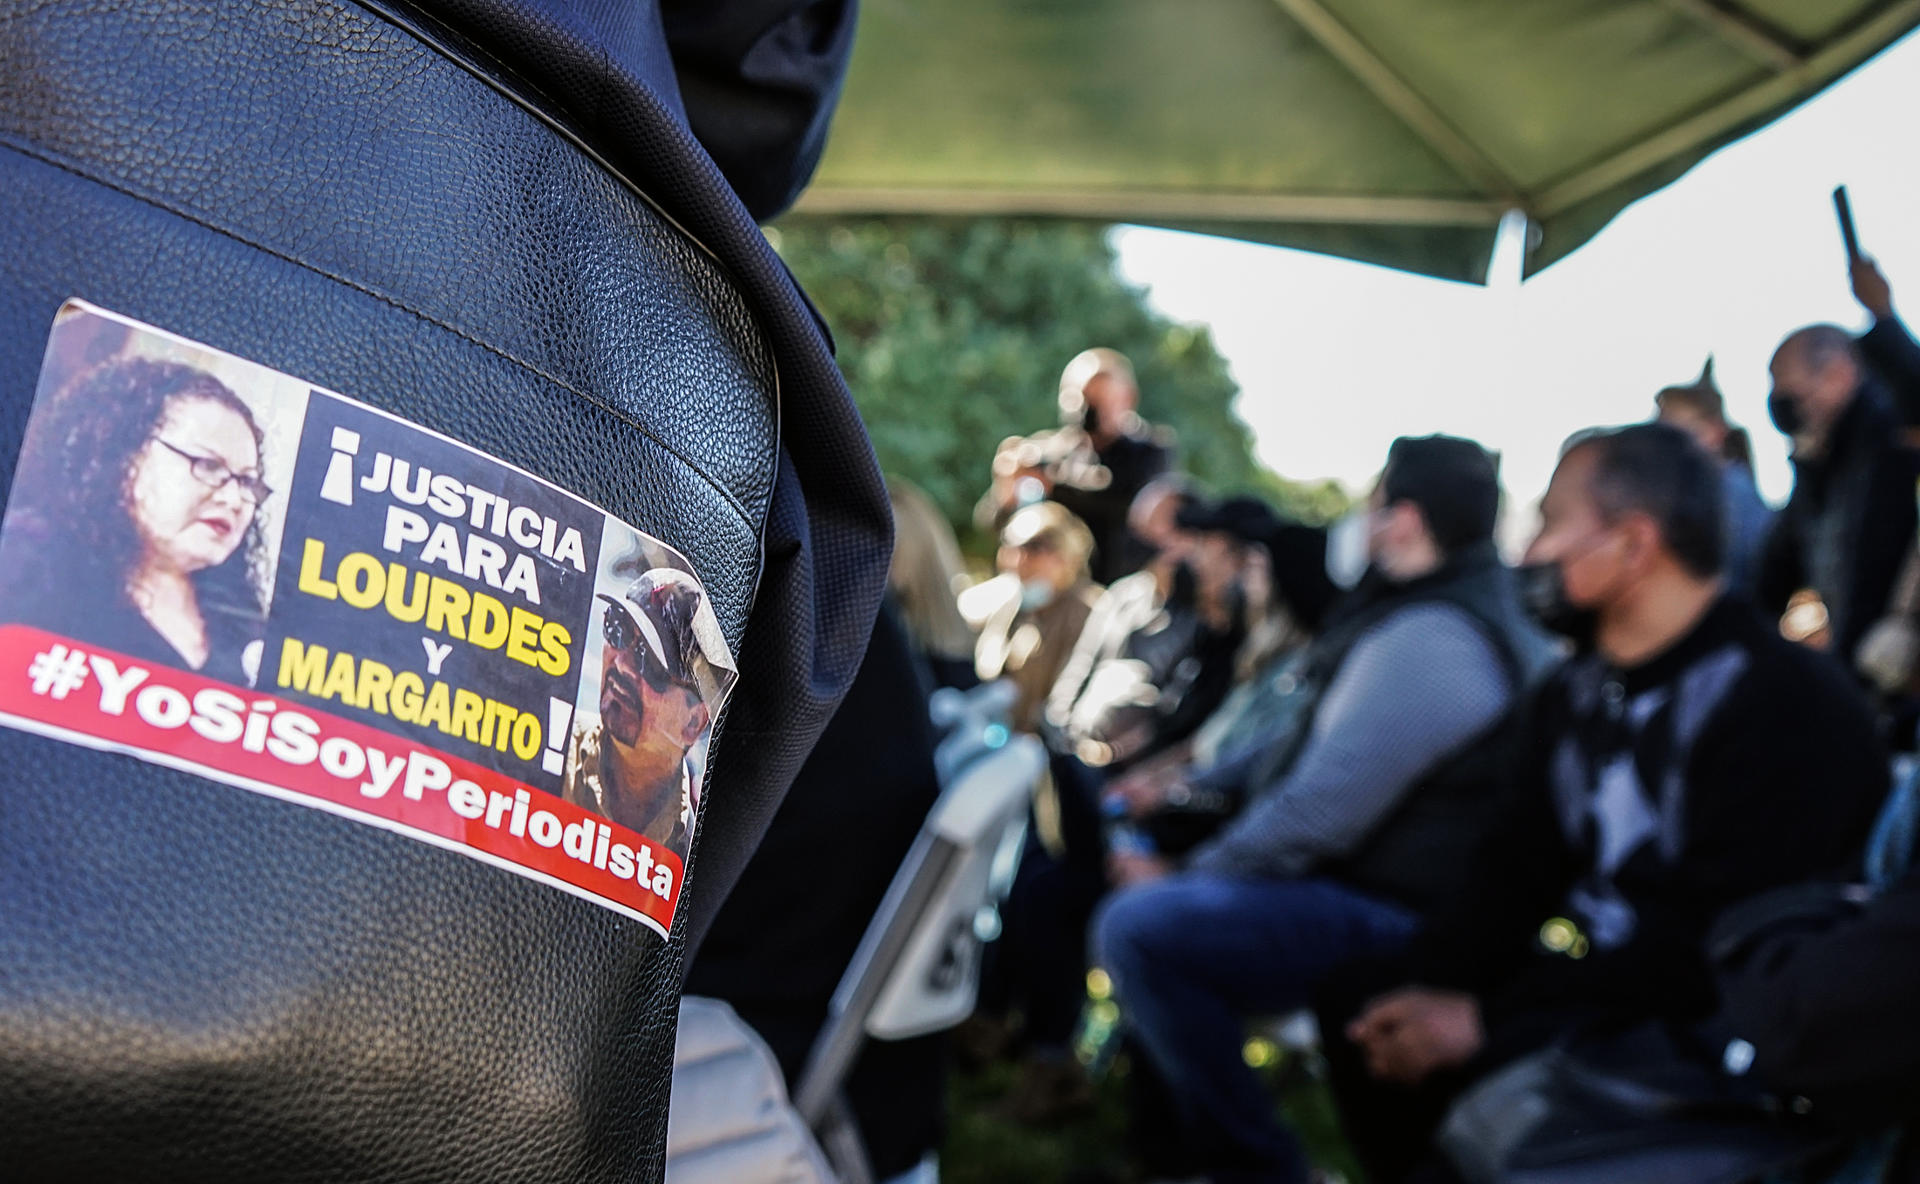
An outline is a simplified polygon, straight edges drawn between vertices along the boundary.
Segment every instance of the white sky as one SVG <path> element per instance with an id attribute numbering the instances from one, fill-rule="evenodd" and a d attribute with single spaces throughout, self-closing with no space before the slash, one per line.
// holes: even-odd
<path id="1" fill-rule="evenodd" d="M 1260 458 L 1287 478 L 1333 478 L 1356 490 L 1366 487 L 1396 435 L 1443 431 L 1473 437 L 1503 453 L 1511 532 L 1525 529 L 1564 438 L 1582 427 L 1647 419 L 1658 388 L 1691 380 L 1711 352 L 1730 417 L 1751 429 L 1762 491 L 1778 503 L 1792 487 L 1783 441 L 1766 421 L 1767 363 L 1777 342 L 1796 326 L 1823 320 L 1863 329 L 1869 320 L 1852 298 L 1830 193 L 1846 183 L 1864 251 L 1879 260 L 1899 299 L 1920 310 L 1920 158 L 1912 120 L 1920 107 L 1920 35 L 1916 33 L 1782 120 L 1710 157 L 1673 184 L 1627 209 L 1587 245 L 1521 286 L 1513 260 L 1495 260 L 1500 279 L 1487 288 L 1448 283 L 1308 253 L 1138 227 L 1115 231 L 1123 275 L 1150 288 L 1152 302 L 1172 318 L 1209 325 L 1243 390 L 1237 410 L 1254 431 Z"/>

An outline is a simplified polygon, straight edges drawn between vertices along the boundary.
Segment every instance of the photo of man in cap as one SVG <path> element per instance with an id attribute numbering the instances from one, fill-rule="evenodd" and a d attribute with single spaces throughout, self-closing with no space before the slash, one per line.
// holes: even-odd
<path id="1" fill-rule="evenodd" d="M 704 594 L 690 573 L 657 566 L 638 576 L 619 599 L 601 592 L 603 649 L 598 691 L 598 719 L 584 722 L 573 731 L 561 796 L 685 855 L 697 791 L 697 773 L 690 755 L 708 729 L 713 711 L 708 691 L 716 681 L 695 629 Z"/>

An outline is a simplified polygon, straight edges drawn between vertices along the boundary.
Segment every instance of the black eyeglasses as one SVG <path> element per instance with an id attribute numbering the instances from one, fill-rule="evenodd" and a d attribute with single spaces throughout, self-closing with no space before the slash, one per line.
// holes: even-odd
<path id="1" fill-rule="evenodd" d="M 603 619 L 603 640 L 616 650 L 636 655 L 639 659 L 641 677 L 655 693 L 663 693 L 670 687 L 688 688 L 675 680 L 657 655 L 644 642 L 643 632 L 639 624 L 624 606 L 610 598 L 602 596 L 608 607 Z"/>
<path id="2" fill-rule="evenodd" d="M 271 495 L 272 490 L 259 475 L 238 473 L 217 457 L 205 456 L 187 451 L 155 435 L 153 440 L 186 460 L 193 478 L 210 489 L 219 490 L 230 482 L 236 483 L 244 495 L 257 507 Z"/>

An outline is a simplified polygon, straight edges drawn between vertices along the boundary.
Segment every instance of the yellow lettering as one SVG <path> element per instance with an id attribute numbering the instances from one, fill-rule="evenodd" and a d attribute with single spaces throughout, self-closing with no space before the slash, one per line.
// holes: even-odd
<path id="1" fill-rule="evenodd" d="M 460 689 L 454 692 L 450 721 L 446 731 L 461 735 L 470 742 L 478 744 L 480 722 L 484 713 L 486 701 L 470 690 Z"/>
<path id="2" fill-rule="evenodd" d="M 498 751 L 505 752 L 509 739 L 509 731 L 514 719 L 520 713 L 514 708 L 498 701 L 488 700 L 479 743 L 483 746 L 492 746 Z"/>
<path id="3" fill-rule="evenodd" d="M 290 636 L 284 640 L 277 682 L 280 687 L 291 687 L 316 696 L 320 694 L 328 652 L 323 646 L 307 646 Z M 315 545 L 309 539 L 309 546 Z"/>
<path id="4" fill-rule="evenodd" d="M 540 628 L 540 640 L 542 651 L 538 664 L 542 671 L 554 677 L 564 676 L 570 668 L 570 631 L 558 622 L 547 622 Z"/>
<path id="5" fill-rule="evenodd" d="M 505 652 L 508 657 L 531 666 L 536 665 L 538 660 L 533 648 L 539 643 L 540 617 L 516 605 L 511 612 L 511 626 Z"/>
<path id="6" fill-rule="evenodd" d="M 508 617 L 506 606 L 499 600 L 485 593 L 476 592 L 473 596 L 473 610 L 467 639 L 474 645 L 487 649 L 498 649 L 508 636 Z"/>
<path id="7" fill-rule="evenodd" d="M 433 726 L 444 732 L 452 731 L 450 720 L 450 693 L 446 683 L 436 681 L 430 689 L 424 705 L 416 722 L 421 727 Z"/>
<path id="8" fill-rule="evenodd" d="M 424 688 L 423 680 L 412 671 L 404 671 L 395 676 L 390 696 L 393 718 L 408 723 L 418 723 Z"/>
<path id="9" fill-rule="evenodd" d="M 458 585 L 436 576 L 431 579 L 425 622 L 428 629 L 444 632 L 457 639 L 466 640 L 465 619 L 472 602 L 469 593 Z"/>
<path id="10" fill-rule="evenodd" d="M 389 713 L 388 696 L 394 680 L 392 668 L 374 660 L 362 659 L 359 664 L 359 675 L 354 704 L 363 709 L 370 709 L 384 715 Z"/>
<path id="11" fill-rule="evenodd" d="M 351 654 L 340 652 L 335 654 L 319 696 L 328 699 L 338 698 L 351 705 L 355 700 L 355 660 Z"/>
<path id="12" fill-rule="evenodd" d="M 541 747 L 541 726 L 539 718 L 532 712 L 523 712 L 515 719 L 512 729 L 512 742 L 515 753 L 523 760 L 531 760 Z"/>
<path id="13" fill-rule="evenodd" d="M 406 584 L 407 569 L 397 562 L 389 563 L 385 603 L 386 610 L 393 618 L 404 623 L 420 622 L 426 610 L 429 578 L 426 573 L 414 573 L 412 597 L 403 600 Z"/>
<path id="14" fill-rule="evenodd" d="M 396 671 L 386 663 L 303 643 L 290 637 L 283 642 L 278 684 L 317 697 L 390 716 L 398 721 L 460 737 L 474 744 L 504 752 L 510 747 L 524 759 L 532 759 L 541 750 L 540 718 L 467 689 L 453 689 L 444 681 L 427 682 L 418 672 Z"/>
<path id="15" fill-rule="evenodd" d="M 336 599 L 337 591 L 335 585 L 323 578 L 321 573 L 324 561 L 324 545 L 320 540 L 309 538 L 304 541 L 303 554 L 298 583 L 299 591 L 324 599 Z"/>
<path id="16" fill-rule="evenodd" d="M 367 609 L 380 602 L 385 592 L 385 569 L 375 557 L 363 552 L 354 552 L 342 559 L 335 573 L 334 579 L 342 600 L 358 609 Z"/>

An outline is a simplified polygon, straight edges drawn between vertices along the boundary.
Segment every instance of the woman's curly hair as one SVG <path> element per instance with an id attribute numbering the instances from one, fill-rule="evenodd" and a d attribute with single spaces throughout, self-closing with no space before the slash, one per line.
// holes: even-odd
<path id="1" fill-rule="evenodd" d="M 131 515 L 131 486 L 137 457 L 159 429 L 170 407 L 179 401 L 204 400 L 233 410 L 248 425 L 258 449 L 265 439 L 249 407 L 231 389 L 207 372 L 186 364 L 122 356 L 101 363 L 58 390 L 34 416 L 22 448 L 12 512 L 28 513 L 47 538 L 48 556 L 63 578 L 89 582 L 69 587 L 74 596 L 107 589 L 117 602 L 133 608 L 129 587 L 145 546 Z M 192 575 L 202 613 L 212 628 L 217 618 L 259 617 L 265 608 L 260 590 L 269 561 L 257 512 L 240 544 L 226 561 Z"/>

